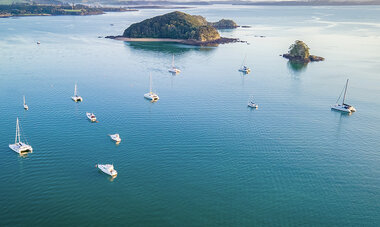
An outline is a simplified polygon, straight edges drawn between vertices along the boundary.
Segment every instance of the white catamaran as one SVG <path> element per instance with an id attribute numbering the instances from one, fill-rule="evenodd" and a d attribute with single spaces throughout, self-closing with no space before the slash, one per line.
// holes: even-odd
<path id="1" fill-rule="evenodd" d="M 21 154 L 21 153 L 32 152 L 33 150 L 32 146 L 28 145 L 27 143 L 21 142 L 21 136 L 19 123 L 19 119 L 17 117 L 16 126 L 16 130 L 15 143 L 13 144 L 9 144 L 9 148 L 18 153 Z"/>
<path id="2" fill-rule="evenodd" d="M 251 72 L 251 69 L 245 65 L 246 59 L 246 55 L 243 61 L 243 64 L 242 65 L 238 71 L 243 72 L 241 73 L 247 74 Z"/>
<path id="3" fill-rule="evenodd" d="M 348 80 L 347 78 L 346 84 L 344 88 L 344 92 L 343 99 L 341 104 L 338 103 L 341 97 L 342 93 L 340 95 L 336 103 L 336 104 L 331 106 L 331 109 L 344 112 L 347 113 L 351 113 L 356 111 L 356 109 L 352 106 L 348 104 L 345 103 L 346 96 L 348 85 L 349 78 Z"/>
<path id="4" fill-rule="evenodd" d="M 83 101 L 82 97 L 77 95 L 77 83 L 75 83 L 74 96 L 72 96 L 72 100 L 76 102 L 80 101 L 81 103 Z"/>
<path id="5" fill-rule="evenodd" d="M 168 70 L 169 72 L 173 74 L 177 74 L 181 72 L 181 70 L 175 67 L 174 60 L 174 55 L 173 53 L 172 62 L 172 68 Z"/>
<path id="6" fill-rule="evenodd" d="M 150 73 L 150 89 L 149 93 L 144 94 L 144 98 L 154 101 L 155 101 L 159 100 L 159 96 L 156 93 L 152 92 L 152 77 Z"/>
<path id="7" fill-rule="evenodd" d="M 25 110 L 28 110 L 28 105 L 27 105 L 25 100 L 25 96 L 23 96 L 23 106 Z"/>

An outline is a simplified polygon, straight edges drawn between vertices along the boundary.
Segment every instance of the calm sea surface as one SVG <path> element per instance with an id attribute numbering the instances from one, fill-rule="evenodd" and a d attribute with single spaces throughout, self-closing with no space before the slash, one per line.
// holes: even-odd
<path id="1" fill-rule="evenodd" d="M 220 31 L 224 37 L 235 37 L 248 41 L 250 45 L 239 43 L 224 45 L 214 48 L 203 48 L 163 43 L 127 43 L 97 37 L 120 34 L 132 23 L 171 11 L 167 10 L 147 10 L 82 17 L 76 16 L 7 18 L 0 19 L 0 226 L 19 225 L 74 225 L 185 226 L 322 225 L 380 225 L 380 7 L 246 7 L 224 6 L 186 9 L 187 13 L 204 15 L 210 22 L 229 17 L 239 24 L 253 27 Z M 327 61 L 310 64 L 304 67 L 291 65 L 281 56 L 296 39 L 306 41 L 313 54 L 325 57 Z M 23 134 L 34 149 L 34 153 L 21 157 L 7 147 L 14 141 L 16 117 L 20 118 Z M 357 112 L 349 116 L 330 110 L 330 105 L 336 102 L 347 78 L 351 78 L 346 102 L 357 107 Z M 96 163 L 113 163 L 119 174 L 114 180 L 95 169 Z M 161 98 L 156 104 L 142 98 L 149 88 L 149 73 L 152 73 L 154 89 Z M 173 77 L 167 72 L 173 53 L 182 74 Z M 243 76 L 237 71 L 246 56 L 253 73 Z M 84 102 L 75 104 L 71 99 L 76 81 Z M 251 110 L 245 105 L 252 94 L 259 105 L 259 110 Z M 84 115 L 86 111 L 94 112 L 100 122 L 92 125 Z M 123 140 L 118 146 L 106 134 L 119 133 Z M 30 111 L 24 111 L 22 105 L 24 94 Z"/>

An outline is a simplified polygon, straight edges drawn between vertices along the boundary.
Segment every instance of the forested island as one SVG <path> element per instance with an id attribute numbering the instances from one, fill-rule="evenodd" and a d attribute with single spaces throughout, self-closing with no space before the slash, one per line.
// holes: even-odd
<path id="1" fill-rule="evenodd" d="M 309 53 L 310 48 L 302 41 L 298 40 L 296 40 L 295 43 L 290 46 L 289 49 L 288 53 L 282 55 L 283 57 L 288 59 L 291 61 L 296 62 L 307 63 L 311 61 L 322 61 L 326 60 L 322 57 L 316 56 Z"/>
<path id="2" fill-rule="evenodd" d="M 133 24 L 125 30 L 122 36 L 109 36 L 106 38 L 112 38 L 127 41 L 163 41 L 170 42 L 170 41 L 193 45 L 216 45 L 224 43 L 235 42 L 239 41 L 238 39 L 226 38 L 221 37 L 216 28 L 236 28 L 237 24 L 231 20 L 224 20 L 214 23 L 207 22 L 207 21 L 204 17 L 196 15 L 191 15 L 178 11 L 151 18 L 138 23 Z"/>
<path id="3" fill-rule="evenodd" d="M 42 16 L 65 15 L 95 15 L 102 14 L 106 12 L 116 12 L 131 11 L 135 11 L 134 9 L 130 9 L 119 7 L 92 7 L 85 5 L 80 4 L 76 4 L 68 5 L 70 4 L 56 5 L 50 5 L 36 4 L 18 3 L 20 4 L 0 5 L 0 17 L 25 16 Z"/>

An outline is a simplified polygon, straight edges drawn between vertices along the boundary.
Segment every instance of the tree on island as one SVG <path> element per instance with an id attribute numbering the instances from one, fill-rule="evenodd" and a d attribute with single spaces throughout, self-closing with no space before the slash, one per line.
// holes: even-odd
<path id="1" fill-rule="evenodd" d="M 295 43 L 290 46 L 289 49 L 288 53 L 282 55 L 283 57 L 288 59 L 291 61 L 303 62 L 306 63 L 312 61 L 322 61 L 325 59 L 322 57 L 317 56 L 313 55 L 310 55 L 309 51 L 310 49 L 307 45 L 307 44 L 300 40 L 296 40 Z"/>

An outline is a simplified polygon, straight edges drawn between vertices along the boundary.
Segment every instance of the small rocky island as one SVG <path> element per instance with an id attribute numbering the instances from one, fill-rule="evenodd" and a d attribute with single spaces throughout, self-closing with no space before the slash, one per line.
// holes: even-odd
<path id="1" fill-rule="evenodd" d="M 295 43 L 290 46 L 287 54 L 285 54 L 281 55 L 285 58 L 289 59 L 290 61 L 302 63 L 307 63 L 311 61 L 322 61 L 326 60 L 322 57 L 317 56 L 313 55 L 310 55 L 309 51 L 310 49 L 303 41 L 297 40 L 296 39 Z"/>
<path id="2" fill-rule="evenodd" d="M 105 37 L 120 40 L 134 42 L 132 41 L 143 42 L 175 42 L 184 44 L 206 46 L 214 46 L 225 43 L 238 42 L 238 39 L 221 37 L 217 29 L 226 28 L 236 28 L 237 24 L 231 20 L 223 20 L 213 23 L 207 22 L 204 17 L 196 15 L 191 15 L 178 11 L 151 18 L 138 23 L 133 24 L 125 30 L 122 36 L 109 36 Z"/>

